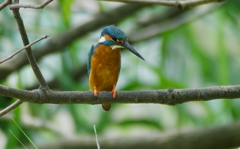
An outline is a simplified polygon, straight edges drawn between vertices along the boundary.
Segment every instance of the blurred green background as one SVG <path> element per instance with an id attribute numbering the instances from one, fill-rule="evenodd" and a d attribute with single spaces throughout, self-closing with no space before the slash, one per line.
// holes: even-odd
<path id="1" fill-rule="evenodd" d="M 174 88 L 196 88 L 223 85 L 235 85 L 240 84 L 239 72 L 240 68 L 240 41 L 240 18 L 240 1 L 234 0 L 219 4 L 215 3 L 182 10 L 158 5 L 143 5 L 114 23 L 128 35 L 130 42 L 137 51 L 144 57 L 146 61 L 141 60 L 128 51 L 122 51 L 122 66 L 117 87 L 118 91 L 143 90 L 152 90 Z M 17 136 L 26 146 L 30 143 L 22 134 L 10 117 L 14 119 L 24 131 L 37 145 L 44 144 L 63 138 L 74 136 L 94 136 L 93 125 L 96 125 L 98 136 L 123 136 L 136 135 L 154 132 L 163 132 L 187 128 L 201 128 L 232 123 L 240 118 L 240 100 L 226 100 L 223 99 L 205 102 L 192 102 L 174 106 L 170 106 L 155 104 L 114 104 L 109 112 L 104 112 L 100 105 L 86 105 L 74 104 L 70 105 L 38 104 L 24 103 L 13 111 L 0 119 L 0 148 L 13 148 L 21 145 L 13 135 Z M 20 10 L 29 38 L 31 42 L 46 34 L 57 40 L 58 35 L 72 28 L 83 25 L 101 15 L 108 13 L 120 7 L 124 7 L 127 4 L 112 2 L 61 0 L 55 0 L 42 10 L 26 9 Z M 69 91 L 89 91 L 86 69 L 87 56 L 91 45 L 97 43 L 104 23 L 100 23 L 98 27 L 82 37 L 75 40 L 59 52 L 52 46 L 54 52 L 42 56 L 38 62 L 40 68 L 46 80 L 51 83 L 52 90 Z M 23 46 L 17 26 L 11 11 L 7 7 L 0 12 L 0 60 L 6 57 Z M 2 85 L 23 89 L 36 89 L 37 81 L 29 65 L 24 65 L 6 77 L 0 79 Z M 0 110 L 17 100 L 0 96 Z M 39 48 L 51 39 L 46 39 L 33 46 L 33 50 Z M 115 16 L 111 15 L 109 19 L 121 17 L 122 11 Z M 19 3 L 32 3 L 32 1 L 23 0 Z M 0 70 L 8 64 L 7 62 L 0 65 Z M 13 58 L 16 62 L 21 60 L 17 56 Z M 9 130 L 13 131 L 12 135 Z"/>

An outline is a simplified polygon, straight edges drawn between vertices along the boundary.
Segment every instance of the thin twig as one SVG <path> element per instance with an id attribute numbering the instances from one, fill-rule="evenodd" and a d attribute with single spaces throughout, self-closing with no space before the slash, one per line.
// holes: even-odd
<path id="1" fill-rule="evenodd" d="M 50 36 L 46 35 L 38 39 L 24 47 L 18 50 L 14 53 L 8 57 L 0 61 L 0 64 L 12 58 L 20 52 L 29 47 L 40 41 L 49 37 Z"/>
<path id="2" fill-rule="evenodd" d="M 11 0 L 5 0 L 0 6 L 0 11 L 4 8 L 10 4 L 11 4 Z"/>
<path id="3" fill-rule="evenodd" d="M 43 3 L 39 5 L 25 4 L 13 4 L 8 7 L 11 9 L 11 10 L 21 8 L 27 8 L 38 9 L 42 9 L 47 5 L 53 1 L 54 0 L 48 0 Z"/>
<path id="4" fill-rule="evenodd" d="M 0 117 L 1 117 L 6 114 L 8 113 L 23 103 L 21 100 L 18 100 L 12 104 L 4 109 L 0 111 Z"/>
<path id="5" fill-rule="evenodd" d="M 93 125 L 95 135 L 97 147 L 97 149 L 100 149 L 100 144 L 99 146 L 98 138 L 97 134 L 96 127 L 97 126 Z"/>
<path id="6" fill-rule="evenodd" d="M 184 8 L 188 7 L 192 7 L 204 4 L 216 2 L 222 2 L 226 0 L 183 0 L 185 1 L 181 0 L 170 0 L 172 1 L 166 0 L 98 0 L 101 1 L 109 1 L 122 2 L 127 3 L 144 4 L 157 4 L 167 6 L 175 7 L 183 9 Z"/>
<path id="7" fill-rule="evenodd" d="M 48 91 L 49 89 L 49 88 L 39 68 L 35 59 L 35 57 L 31 49 L 31 47 L 27 47 L 26 50 L 27 56 L 30 64 L 35 74 L 36 78 L 37 78 L 41 88 L 46 90 L 43 91 Z M 18 26 L 19 31 L 23 42 L 26 47 L 29 43 L 29 40 L 27 35 L 23 21 L 19 12 L 19 9 L 13 9 L 12 11 Z"/>

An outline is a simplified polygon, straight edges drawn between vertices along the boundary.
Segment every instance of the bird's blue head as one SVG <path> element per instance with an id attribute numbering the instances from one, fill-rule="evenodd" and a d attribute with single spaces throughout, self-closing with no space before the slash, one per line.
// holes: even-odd
<path id="1" fill-rule="evenodd" d="M 110 25 L 112 26 L 108 26 L 104 27 L 101 33 L 101 36 L 98 43 L 103 44 L 107 46 L 110 46 L 113 50 L 119 48 L 125 48 L 127 49 L 134 54 L 140 58 L 144 60 L 144 59 L 128 42 L 128 40 L 126 34 L 120 29 L 116 26 L 114 25 Z"/>

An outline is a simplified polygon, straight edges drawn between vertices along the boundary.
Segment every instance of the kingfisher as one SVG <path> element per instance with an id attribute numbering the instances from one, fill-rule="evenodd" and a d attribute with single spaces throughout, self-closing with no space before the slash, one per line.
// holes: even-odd
<path id="1" fill-rule="evenodd" d="M 115 25 L 111 25 L 103 28 L 99 41 L 96 45 L 92 45 L 88 54 L 88 61 L 87 65 L 89 81 L 89 85 L 95 96 L 97 97 L 98 93 L 98 91 L 112 91 L 112 98 L 116 98 L 117 95 L 116 90 L 116 85 L 118 80 L 120 68 L 121 68 L 121 58 L 120 53 L 121 49 L 127 49 L 134 54 L 143 60 L 145 59 L 128 43 L 128 39 L 125 33 Z M 103 102 L 102 107 L 105 111 L 109 111 L 112 105 L 108 103 L 104 103 Z"/>

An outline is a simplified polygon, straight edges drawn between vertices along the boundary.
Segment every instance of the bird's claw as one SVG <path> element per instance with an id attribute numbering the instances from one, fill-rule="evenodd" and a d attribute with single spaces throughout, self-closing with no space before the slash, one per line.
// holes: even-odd
<path id="1" fill-rule="evenodd" d="M 115 98 L 116 98 L 117 94 L 117 92 L 115 86 L 113 86 L 112 93 L 112 97 Z"/>
<path id="2" fill-rule="evenodd" d="M 98 96 L 98 92 L 97 87 L 94 87 L 94 96 Z"/>

